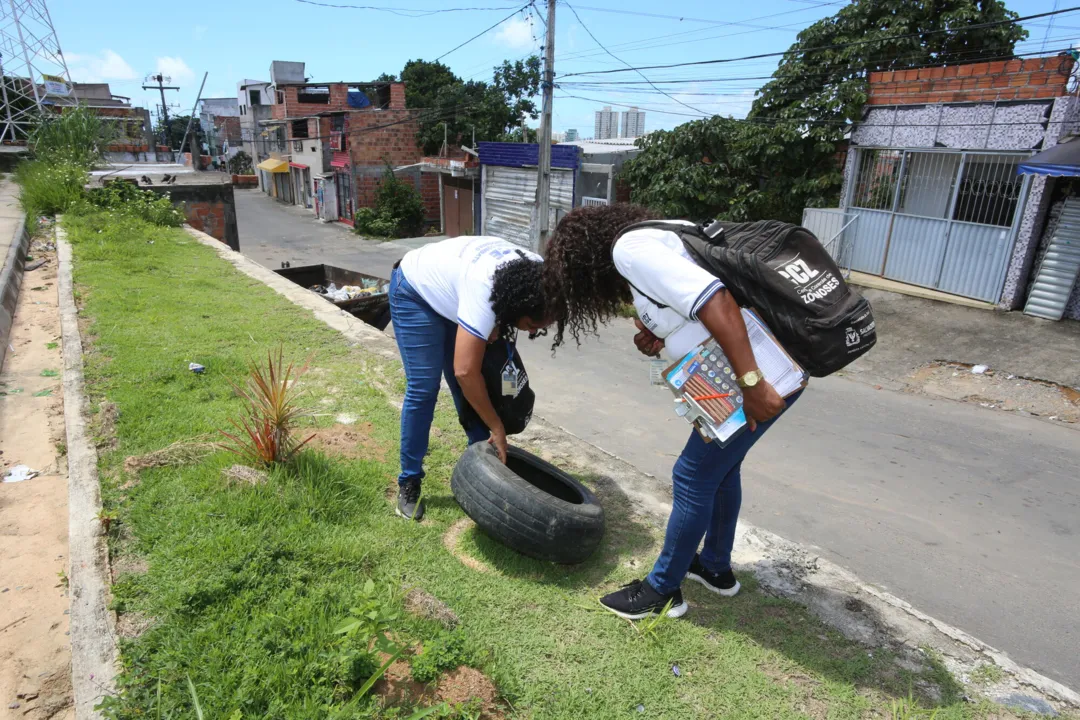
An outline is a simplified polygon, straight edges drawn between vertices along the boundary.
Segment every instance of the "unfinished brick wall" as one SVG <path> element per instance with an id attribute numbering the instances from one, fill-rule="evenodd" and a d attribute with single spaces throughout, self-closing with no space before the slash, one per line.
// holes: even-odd
<path id="1" fill-rule="evenodd" d="M 387 162 L 396 167 L 420 162 L 422 155 L 416 136 L 419 129 L 418 110 L 389 109 L 387 110 L 349 113 L 347 126 L 349 151 L 352 163 L 357 167 L 384 166 Z"/>
<path id="2" fill-rule="evenodd" d="M 298 97 L 309 88 L 285 85 L 278 88 L 283 102 L 271 105 L 271 118 L 279 120 L 331 112 L 355 112 L 365 110 L 349 107 L 347 98 L 349 85 L 345 83 L 328 83 L 324 85 L 329 88 L 329 103 L 301 103 Z M 405 105 L 404 83 L 393 83 L 390 87 L 390 109 L 404 109 Z"/>
<path id="3" fill-rule="evenodd" d="M 439 223 L 441 218 L 439 185 L 441 176 L 437 173 L 428 173 L 420 173 L 420 190 L 425 208 L 425 219 L 430 222 Z"/>
<path id="4" fill-rule="evenodd" d="M 236 220 L 234 192 L 232 185 L 215 182 L 202 185 L 149 186 L 145 189 L 170 197 L 174 205 L 180 207 L 185 214 L 186 222 L 195 228 L 221 241 L 234 250 L 239 250 L 238 230 Z"/>
<path id="5" fill-rule="evenodd" d="M 933 103 L 1005 101 L 1051 98 L 1067 95 L 1067 81 L 1075 63 L 1067 54 L 1053 57 L 1010 60 L 870 73 L 868 105 L 897 105 Z"/>

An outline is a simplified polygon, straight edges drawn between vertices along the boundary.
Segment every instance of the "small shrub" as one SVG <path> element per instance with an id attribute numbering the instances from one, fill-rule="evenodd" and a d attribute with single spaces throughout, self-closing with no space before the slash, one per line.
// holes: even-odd
<path id="1" fill-rule="evenodd" d="M 268 350 L 266 368 L 251 362 L 246 388 L 233 383 L 234 390 L 247 404 L 244 416 L 231 422 L 240 432 L 236 435 L 220 431 L 230 442 L 220 446 L 238 455 L 247 463 L 259 467 L 288 462 L 314 435 L 300 442 L 294 435 L 296 421 L 307 413 L 296 403 L 298 394 L 294 383 L 307 369 L 307 365 L 295 371 L 292 363 L 285 367 L 282 350 L 279 346 L 276 359 Z"/>
<path id="2" fill-rule="evenodd" d="M 448 631 L 443 629 L 432 639 L 424 643 L 422 652 L 412 657 L 411 662 L 411 673 L 414 680 L 424 683 L 428 683 L 437 679 L 440 673 L 455 669 L 460 666 L 469 664 L 470 659 L 465 647 L 465 639 L 463 633 L 459 630 Z"/>
<path id="3" fill-rule="evenodd" d="M 99 188 L 93 188 L 87 194 L 88 206 L 116 211 L 160 226 L 179 227 L 185 220 L 184 213 L 173 205 L 168 195 L 160 195 L 152 191 L 139 189 L 134 183 L 123 181 L 113 181 Z M 76 212 L 82 212 L 81 208 L 76 208 Z"/>
<path id="4" fill-rule="evenodd" d="M 422 230 L 425 213 L 422 197 L 412 183 L 396 177 L 391 167 L 387 165 L 382 182 L 376 192 L 374 208 L 361 208 L 354 217 L 354 229 L 358 234 L 382 237 L 404 237 L 417 235 Z"/>
<path id="5" fill-rule="evenodd" d="M 103 151 L 115 132 L 114 127 L 100 118 L 94 110 L 84 106 L 64 109 L 61 113 L 47 112 L 29 134 L 28 145 L 35 159 L 54 165 L 69 164 L 89 170 L 103 158 Z"/>
<path id="6" fill-rule="evenodd" d="M 16 169 L 15 177 L 21 187 L 20 202 L 25 212 L 35 221 L 40 215 L 52 215 L 65 212 L 83 198 L 87 176 L 86 169 L 71 162 L 49 163 L 39 160 L 21 163 Z"/>
<path id="7" fill-rule="evenodd" d="M 255 173 L 251 156 L 242 150 L 228 160 L 228 168 L 231 174 L 242 175 L 250 175 Z"/>

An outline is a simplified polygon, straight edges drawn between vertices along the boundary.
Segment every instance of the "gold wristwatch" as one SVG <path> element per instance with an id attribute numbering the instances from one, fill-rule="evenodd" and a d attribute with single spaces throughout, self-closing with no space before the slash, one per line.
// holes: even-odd
<path id="1" fill-rule="evenodd" d="M 764 377 L 760 370 L 751 370 L 735 380 L 740 388 L 751 388 L 755 386 L 764 379 Z"/>

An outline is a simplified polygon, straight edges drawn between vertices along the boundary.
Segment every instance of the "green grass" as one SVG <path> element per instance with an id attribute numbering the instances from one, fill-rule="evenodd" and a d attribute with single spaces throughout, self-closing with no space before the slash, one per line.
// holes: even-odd
<path id="1" fill-rule="evenodd" d="M 686 592 L 692 608 L 686 619 L 636 627 L 599 610 L 597 596 L 646 572 L 658 549 L 658 532 L 633 516 L 617 485 L 599 475 L 584 475 L 604 503 L 610 529 L 596 557 L 579 567 L 562 567 L 523 558 L 472 529 L 461 536 L 457 550 L 486 565 L 487 573 L 468 568 L 444 547 L 443 536 L 463 515 L 448 490 L 449 472 L 465 443 L 448 401 L 439 401 L 425 487 L 429 513 L 421 525 L 394 518 L 390 496 L 396 472 L 398 417 L 384 391 L 402 392 L 400 368 L 376 360 L 264 286 L 244 276 L 180 230 L 94 215 L 65 219 L 76 257 L 75 277 L 88 325 L 87 381 L 95 403 L 106 400 L 118 404 L 117 446 L 101 455 L 105 511 L 117 513 L 110 529 L 110 551 L 117 562 L 140 557 L 149 569 L 120 575 L 114 587 L 116 610 L 153 620 L 141 637 L 122 642 L 122 696 L 107 703 L 116 718 L 191 718 L 198 712 L 212 718 L 315 718 L 396 716 L 354 692 L 373 669 L 360 652 L 346 656 L 336 629 L 374 586 L 399 641 L 432 642 L 447 664 L 466 658 L 493 678 L 512 717 L 551 718 L 699 717 L 830 718 L 888 717 L 892 707 L 931 683 L 942 696 L 938 719 L 980 716 L 987 708 L 958 701 L 956 686 L 934 666 L 919 675 L 899 669 L 886 651 L 867 652 L 816 621 L 801 606 L 762 595 L 752 577 L 744 575 L 746 590 L 727 601 L 690 586 Z M 340 412 L 356 415 L 369 434 L 368 456 L 350 460 L 305 450 L 291 467 L 275 469 L 264 485 L 229 485 L 220 474 L 235 458 L 220 451 L 193 465 L 146 470 L 133 488 L 119 470 L 125 458 L 214 433 L 241 409 L 228 381 L 240 381 L 248 361 L 281 343 L 290 359 L 315 358 L 302 382 L 322 426 Z M 461 619 L 459 634 L 450 639 L 432 622 L 400 612 L 403 591 L 417 585 L 449 604 Z M 202 376 L 187 371 L 189 361 L 208 367 Z"/>

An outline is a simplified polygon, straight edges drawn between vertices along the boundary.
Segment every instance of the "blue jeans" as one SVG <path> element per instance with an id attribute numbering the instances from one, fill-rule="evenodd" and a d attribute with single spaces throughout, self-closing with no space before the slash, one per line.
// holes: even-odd
<path id="1" fill-rule="evenodd" d="M 427 452 L 430 428 L 440 387 L 440 377 L 444 375 L 459 413 L 466 401 L 455 377 L 453 366 L 457 324 L 436 313 L 408 282 L 399 267 L 392 272 L 389 294 L 391 314 L 396 340 L 405 370 L 407 385 L 401 416 L 400 483 L 424 478 L 423 459 Z M 470 444 L 488 439 L 489 431 L 480 425 L 466 430 Z"/>
<path id="2" fill-rule="evenodd" d="M 706 443 L 694 429 L 673 469 L 673 508 L 668 522 L 663 549 L 647 579 L 654 589 L 663 594 L 668 594 L 679 588 L 704 536 L 704 543 L 700 556 L 701 563 L 708 571 L 721 572 L 731 569 L 731 555 L 742 498 L 741 479 L 741 464 L 750 449 L 779 417 L 758 425 L 756 431 L 745 430 L 723 449 L 715 442 Z M 791 407 L 802 391 L 787 399 L 787 407 Z"/>

